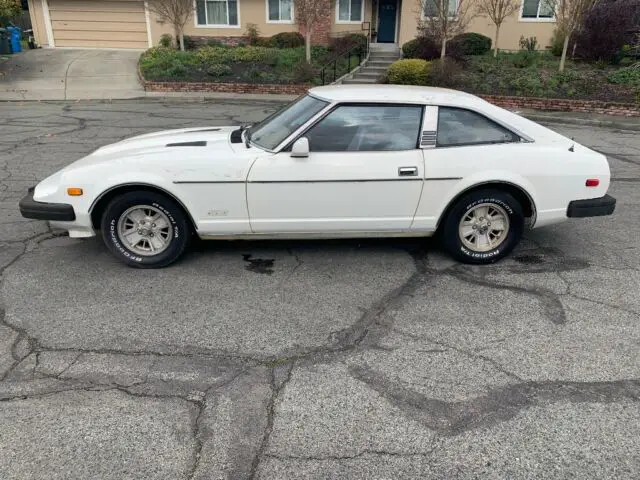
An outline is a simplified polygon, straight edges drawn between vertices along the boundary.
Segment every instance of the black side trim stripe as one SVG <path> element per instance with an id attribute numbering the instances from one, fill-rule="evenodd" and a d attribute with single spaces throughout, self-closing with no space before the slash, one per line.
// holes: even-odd
<path id="1" fill-rule="evenodd" d="M 324 180 L 284 180 L 282 181 L 278 180 L 256 181 L 249 181 L 248 183 L 262 184 L 273 183 L 304 183 L 302 184 L 311 183 L 363 183 L 386 182 L 400 182 L 419 181 L 423 180 L 420 178 L 399 178 L 395 179 L 352 179 Z"/>
<path id="2" fill-rule="evenodd" d="M 242 180 L 222 181 L 208 181 L 204 180 L 206 181 L 175 181 L 172 183 L 177 184 L 243 184 L 246 182 Z"/>
<path id="3" fill-rule="evenodd" d="M 194 141 L 190 142 L 186 142 L 170 143 L 165 146 L 167 147 L 203 147 L 207 145 L 207 141 Z"/>
<path id="4" fill-rule="evenodd" d="M 371 179 L 337 180 L 281 180 L 251 181 L 246 183 L 261 184 L 286 184 L 293 183 L 297 184 L 318 183 L 363 183 L 386 182 L 398 182 L 421 181 L 424 179 L 418 178 L 400 178 L 396 179 Z M 242 181 L 237 181 L 174 181 L 173 184 L 242 184 L 246 182 Z M 424 181 L 444 181 L 461 180 L 463 177 L 434 177 L 430 178 L 425 178 Z"/>

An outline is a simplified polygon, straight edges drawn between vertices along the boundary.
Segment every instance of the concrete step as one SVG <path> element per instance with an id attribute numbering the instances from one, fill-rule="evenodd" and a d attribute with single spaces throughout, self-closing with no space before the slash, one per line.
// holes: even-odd
<path id="1" fill-rule="evenodd" d="M 368 63 L 360 70 L 363 71 L 374 72 L 378 72 L 381 74 L 387 71 L 388 70 L 388 66 L 379 66 L 373 65 L 373 66 L 369 63 Z"/>
<path id="2" fill-rule="evenodd" d="M 392 43 L 370 43 L 370 49 L 373 51 L 398 51 L 400 47 L 396 44 Z"/>
<path id="3" fill-rule="evenodd" d="M 345 80 L 344 79 L 343 84 L 375 84 L 377 83 L 377 79 L 371 78 L 364 78 L 360 79 L 358 78 L 354 78 L 352 79 Z"/>
<path id="4" fill-rule="evenodd" d="M 356 78 L 379 78 L 384 74 L 384 70 L 383 72 L 375 71 L 368 71 L 365 69 L 363 69 L 358 72 L 355 75 Z"/>
<path id="5" fill-rule="evenodd" d="M 400 56 L 395 54 L 387 54 L 375 53 L 371 52 L 369 58 L 372 60 L 390 61 L 394 61 L 398 59 Z"/>
<path id="6" fill-rule="evenodd" d="M 385 62 L 379 61 L 371 60 L 367 63 L 367 67 L 382 68 L 388 68 L 391 64 L 395 62 L 397 60 L 391 61 L 383 61 Z"/>

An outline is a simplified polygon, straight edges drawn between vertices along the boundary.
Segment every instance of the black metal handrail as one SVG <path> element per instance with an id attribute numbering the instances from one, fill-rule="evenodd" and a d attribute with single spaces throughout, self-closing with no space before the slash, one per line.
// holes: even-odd
<path id="1" fill-rule="evenodd" d="M 363 22 L 362 26 L 362 30 L 368 32 L 365 36 L 366 40 L 363 51 L 363 45 L 355 45 L 350 49 L 337 55 L 328 63 L 321 68 L 320 73 L 320 78 L 323 86 L 324 85 L 335 82 L 338 77 L 337 72 L 338 62 L 346 57 L 347 59 L 347 69 L 343 76 L 352 71 L 351 65 L 352 57 L 357 57 L 358 61 L 354 66 L 354 68 L 358 66 L 362 63 L 363 59 L 368 57 L 371 39 L 370 22 Z M 361 31 L 356 32 L 350 31 L 352 32 L 342 32 L 336 36 L 338 37 L 356 33 L 361 33 Z M 327 82 L 328 78 L 328 73 L 333 73 L 331 82 Z"/>

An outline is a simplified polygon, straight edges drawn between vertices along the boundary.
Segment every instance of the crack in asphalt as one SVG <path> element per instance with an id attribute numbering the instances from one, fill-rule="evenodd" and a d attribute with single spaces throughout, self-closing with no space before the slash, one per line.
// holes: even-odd
<path id="1" fill-rule="evenodd" d="M 249 475 L 249 480 L 255 479 L 261 462 L 264 456 L 273 428 L 276 405 L 280 394 L 291 378 L 292 371 L 294 367 L 294 362 L 277 366 L 271 369 L 270 374 L 270 383 L 272 393 L 267 406 L 267 421 L 261 442 L 252 463 Z"/>
<path id="2" fill-rule="evenodd" d="M 534 381 L 507 385 L 491 389 L 487 394 L 466 401 L 448 402 L 432 398 L 403 386 L 400 382 L 391 380 L 386 376 L 368 366 L 350 366 L 349 371 L 352 376 L 377 392 L 410 417 L 418 421 L 430 429 L 449 436 L 458 435 L 470 430 L 489 426 L 512 419 L 523 409 L 535 405 L 547 405 L 564 401 L 580 403 L 610 403 L 625 400 L 640 401 L 640 379 L 594 382 Z"/>

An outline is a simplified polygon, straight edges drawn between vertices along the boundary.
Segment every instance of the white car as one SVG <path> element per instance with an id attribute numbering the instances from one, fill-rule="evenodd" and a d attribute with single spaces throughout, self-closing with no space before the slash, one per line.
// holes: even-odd
<path id="1" fill-rule="evenodd" d="M 68 230 L 70 237 L 91 237 L 100 232 L 110 250 L 125 263 L 137 267 L 163 267 L 177 260 L 194 234 L 204 239 L 283 239 L 355 237 L 427 237 L 439 232 L 450 255 L 463 262 L 478 264 L 494 262 L 506 256 L 518 243 L 525 228 L 541 227 L 576 217 L 611 215 L 617 201 L 606 193 L 610 184 L 610 170 L 606 157 L 548 129 L 470 94 L 446 89 L 387 85 L 365 85 L 319 87 L 252 127 L 212 127 L 171 130 L 134 137 L 101 148 L 42 181 L 19 203 L 23 217 L 49 220 L 52 226 Z"/>

